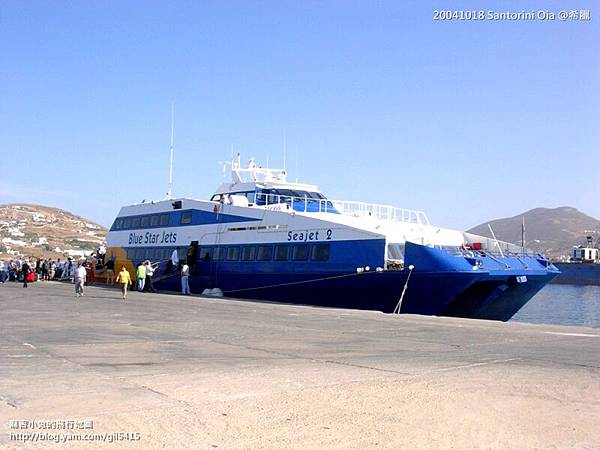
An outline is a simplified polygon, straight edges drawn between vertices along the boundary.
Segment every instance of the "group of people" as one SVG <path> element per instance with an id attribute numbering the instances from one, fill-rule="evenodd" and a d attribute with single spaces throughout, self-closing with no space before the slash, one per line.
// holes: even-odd
<path id="1" fill-rule="evenodd" d="M 84 286 L 95 283 L 95 268 L 105 268 L 106 283 L 111 286 L 119 284 L 121 288 L 123 299 L 127 298 L 128 287 L 134 285 L 134 278 L 123 265 L 115 278 L 115 257 L 110 257 L 105 262 L 105 252 L 100 256 L 93 255 L 85 260 L 75 261 L 69 256 L 64 262 L 59 258 L 55 261 L 51 258 L 46 259 L 22 258 L 0 261 L 0 284 L 9 281 L 23 281 L 23 287 L 28 287 L 28 282 L 40 280 L 48 281 L 53 280 L 69 280 L 74 283 L 76 297 L 84 297 Z M 138 292 L 157 292 L 154 286 L 153 278 L 159 264 L 147 260 L 138 264 L 135 271 L 135 286 Z M 181 293 L 186 296 L 191 294 L 189 284 L 190 268 L 185 261 L 172 265 L 173 269 L 179 268 L 181 280 Z"/>
<path id="2" fill-rule="evenodd" d="M 55 261 L 51 258 L 43 259 L 30 258 L 19 258 L 0 261 L 0 284 L 9 281 L 22 281 L 27 288 L 27 282 L 38 281 L 63 280 L 69 279 L 74 280 L 78 266 L 70 256 L 64 262 L 59 258 Z M 89 284 L 94 283 L 95 279 L 93 265 L 86 261 L 83 265 L 87 273 L 86 279 Z"/>

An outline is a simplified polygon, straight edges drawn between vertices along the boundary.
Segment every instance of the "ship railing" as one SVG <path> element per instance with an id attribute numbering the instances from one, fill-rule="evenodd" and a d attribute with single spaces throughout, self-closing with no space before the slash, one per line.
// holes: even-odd
<path id="1" fill-rule="evenodd" d="M 466 241 L 472 248 L 474 243 L 479 243 L 481 246 L 481 251 L 497 257 L 505 256 L 516 257 L 529 257 L 540 258 L 545 257 L 541 251 L 519 246 L 519 245 L 504 241 L 497 241 L 491 238 L 476 235 L 469 233 L 465 233 Z"/>
<path id="2" fill-rule="evenodd" d="M 389 205 L 377 204 L 353 201 L 341 201 L 333 200 L 333 204 L 338 208 L 342 214 L 360 217 L 374 217 L 380 220 L 419 224 L 420 225 L 431 225 L 427 216 L 423 211 L 395 207 Z"/>
<path id="3" fill-rule="evenodd" d="M 269 209 L 292 209 L 298 212 L 315 212 L 348 215 L 359 217 L 372 217 L 380 220 L 419 224 L 422 225 L 430 225 L 427 215 L 422 211 L 395 207 L 388 205 L 351 201 L 331 200 L 323 198 L 304 197 L 300 197 L 272 194 L 257 194 L 255 200 L 256 206 L 263 206 Z"/>

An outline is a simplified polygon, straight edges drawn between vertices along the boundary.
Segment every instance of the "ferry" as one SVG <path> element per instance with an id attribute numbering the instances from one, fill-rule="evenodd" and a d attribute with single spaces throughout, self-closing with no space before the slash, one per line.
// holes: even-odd
<path id="1" fill-rule="evenodd" d="M 186 198 L 170 198 L 122 207 L 107 235 L 107 249 L 104 258 L 114 260 L 116 272 L 124 265 L 133 276 L 137 264 L 148 260 L 159 264 L 153 282 L 157 290 L 181 291 L 179 268 L 185 260 L 190 268 L 190 286 L 192 293 L 216 294 L 234 298 L 402 313 L 464 317 L 507 321 L 559 272 L 546 257 L 515 245 L 431 224 L 424 212 L 378 204 L 329 199 L 317 186 L 288 181 L 286 170 L 260 167 L 252 160 L 243 168 L 239 155 L 230 162 L 231 181 L 223 183 L 209 200 Z"/>
<path id="2" fill-rule="evenodd" d="M 593 236 L 587 236 L 587 245 L 578 245 L 573 248 L 572 255 L 568 262 L 554 262 L 555 266 L 559 269 L 561 273 L 557 278 L 553 280 L 553 283 L 560 284 L 591 285 L 600 286 L 600 249 L 598 248 L 599 238 L 594 245 Z"/>

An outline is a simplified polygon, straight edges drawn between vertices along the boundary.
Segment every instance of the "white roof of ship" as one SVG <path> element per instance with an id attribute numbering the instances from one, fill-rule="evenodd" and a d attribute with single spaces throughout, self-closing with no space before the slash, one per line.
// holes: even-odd
<path id="1" fill-rule="evenodd" d="M 250 159 L 246 168 L 242 168 L 239 155 L 232 161 L 224 164 L 231 164 L 231 169 L 232 181 L 228 183 L 223 183 L 216 191 L 217 194 L 234 192 L 253 191 L 256 187 L 265 188 L 273 188 L 320 192 L 318 187 L 314 185 L 287 181 L 287 169 L 264 168 L 257 165 L 253 158 Z"/>

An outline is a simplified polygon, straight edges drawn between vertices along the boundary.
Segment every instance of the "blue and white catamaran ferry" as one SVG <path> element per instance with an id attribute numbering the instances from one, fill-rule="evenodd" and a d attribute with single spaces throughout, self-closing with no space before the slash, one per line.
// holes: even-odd
<path id="1" fill-rule="evenodd" d="M 560 272 L 546 259 L 516 245 L 432 225 L 423 212 L 376 204 L 330 200 L 314 185 L 287 182 L 285 170 L 258 168 L 253 160 L 243 169 L 238 156 L 231 164 L 232 181 L 221 185 L 210 200 L 175 198 L 126 206 L 121 209 L 107 236 L 108 247 L 106 257 L 115 260 L 117 270 L 124 264 L 132 274 L 135 265 L 146 260 L 160 263 L 154 278 L 157 289 L 177 291 L 181 288 L 177 264 L 186 259 L 191 270 L 190 285 L 193 293 L 202 293 L 207 289 L 231 297 L 348 308 L 500 320 L 507 321 L 537 292 Z"/>

